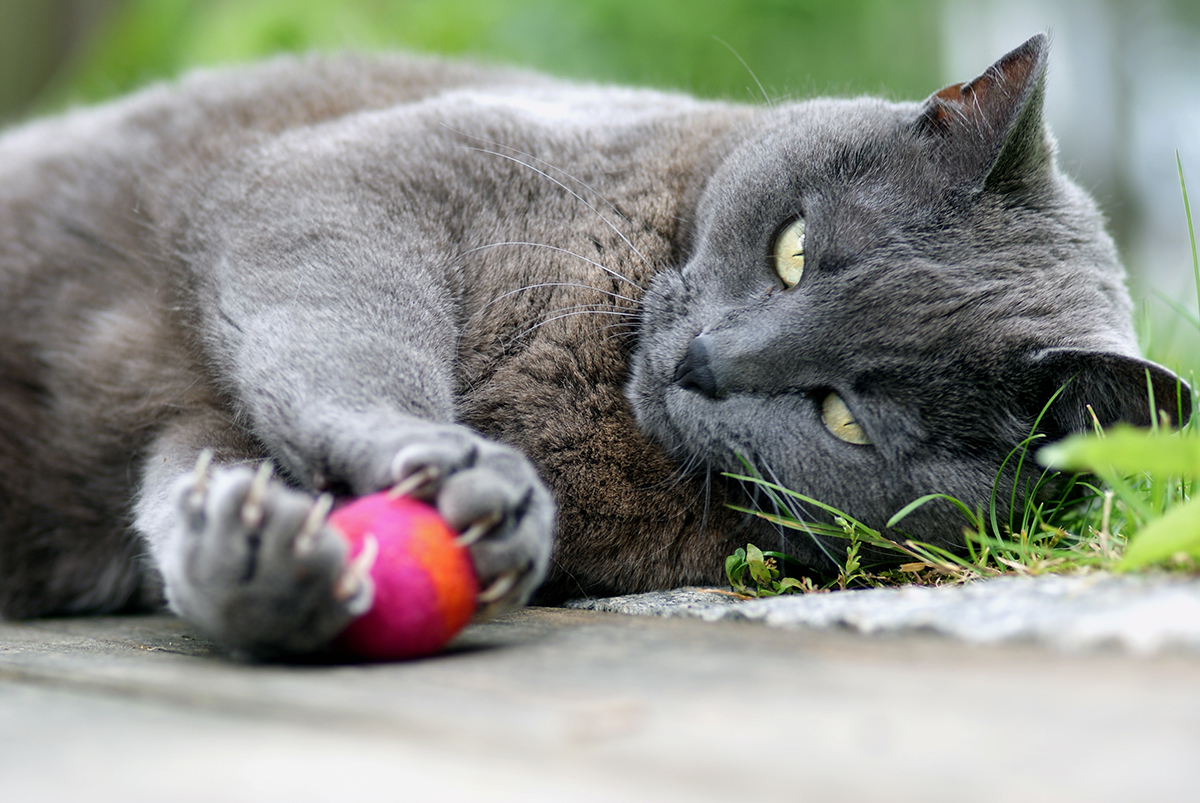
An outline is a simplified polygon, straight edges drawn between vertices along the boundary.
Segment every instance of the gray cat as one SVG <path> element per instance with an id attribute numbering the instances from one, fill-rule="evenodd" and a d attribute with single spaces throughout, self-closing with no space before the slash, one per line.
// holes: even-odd
<path id="1" fill-rule="evenodd" d="M 946 88 L 919 104 L 855 98 L 752 107 L 645 91 L 567 84 L 532 74 L 403 57 L 282 58 L 253 68 L 199 73 L 116 102 L 16 128 L 0 139 L 0 608 L 7 617 L 129 610 L 166 602 L 233 650 L 269 655 L 317 650 L 369 603 L 372 589 L 324 521 L 332 500 L 397 486 L 431 501 L 471 545 L 487 612 L 538 600 L 722 581 L 723 557 L 746 540 L 787 549 L 819 572 L 831 566 L 820 542 L 729 510 L 751 494 L 720 474 L 743 465 L 876 526 L 922 493 L 947 492 L 973 505 L 1022 499 L 1031 479 L 1005 460 L 1063 385 L 1037 427 L 1051 439 L 1099 421 L 1149 423 L 1148 376 L 1158 410 L 1176 422 L 1190 411 L 1190 393 L 1168 371 L 1138 359 L 1122 270 L 1092 201 L 1058 171 L 1041 112 L 1047 41 L 1035 36 L 972 82 Z M 952 507 L 929 504 L 903 523 L 909 534 L 956 544 L 963 524 Z"/>

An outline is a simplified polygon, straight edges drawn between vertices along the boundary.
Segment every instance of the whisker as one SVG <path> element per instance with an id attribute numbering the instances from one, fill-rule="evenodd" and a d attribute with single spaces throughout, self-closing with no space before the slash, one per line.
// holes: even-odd
<path id="1" fill-rule="evenodd" d="M 585 284 L 564 282 L 544 282 L 523 286 L 506 292 L 489 300 L 485 308 L 508 297 L 531 290 L 545 288 L 556 287 L 575 288 L 595 291 L 611 298 L 628 302 L 632 304 L 638 304 L 637 300 L 617 293 Z M 632 312 L 628 314 L 638 314 Z"/>
<path id="2" fill-rule="evenodd" d="M 706 472 L 705 480 L 696 491 L 691 502 L 685 509 L 690 509 L 698 504 L 702 505 L 699 534 L 702 535 L 707 525 L 708 513 L 711 503 L 711 489 L 708 481 L 711 476 L 711 472 Z M 674 478 L 669 481 L 671 486 L 667 486 L 667 481 L 657 483 L 649 487 L 654 489 L 679 486 L 688 479 L 691 472 L 701 460 L 692 455 L 686 466 L 673 472 Z M 663 543 L 649 553 L 651 557 L 656 558 L 667 553 L 689 537 L 685 531 L 681 529 L 672 543 Z"/>
<path id="3" fill-rule="evenodd" d="M 525 337 L 537 329 L 555 321 L 579 315 L 612 315 L 632 317 L 640 317 L 635 314 L 612 309 L 594 308 L 596 305 L 581 305 L 580 307 L 566 308 L 562 313 L 541 321 L 514 336 L 514 340 Z"/>
<path id="4" fill-rule="evenodd" d="M 610 336 L 616 338 L 627 338 L 637 336 L 638 332 L 637 327 L 630 329 L 631 323 L 627 321 L 607 325 L 598 330 L 603 333 L 607 333 L 611 332 Z M 611 331 L 613 330 L 622 330 L 620 331 Z"/>
<path id="5" fill-rule="evenodd" d="M 622 232 L 592 204 L 578 193 L 551 175 L 535 166 L 507 154 L 481 148 L 469 148 L 476 151 L 503 158 L 526 167 L 560 187 L 583 204 L 606 224 L 638 257 L 646 267 L 653 268 L 652 264 Z"/>
<path id="6" fill-rule="evenodd" d="M 712 38 L 727 48 L 738 60 L 751 76 L 762 95 L 768 107 L 773 107 L 773 102 L 755 73 L 741 56 L 730 44 L 719 37 L 714 35 Z"/>
<path id="7" fill-rule="evenodd" d="M 627 223 L 631 222 L 612 201 L 590 185 L 567 171 L 533 154 L 501 142 L 477 136 L 445 126 L 463 137 L 511 152 L 534 161 L 559 174 L 588 191 L 606 205 L 619 217 Z"/>
<path id="8" fill-rule="evenodd" d="M 572 256 L 605 272 L 618 279 L 627 283 L 639 290 L 643 289 L 640 284 L 616 271 L 602 264 L 570 250 L 549 244 L 533 242 L 515 241 L 507 241 L 478 246 L 461 253 L 462 257 L 487 249 L 504 246 L 525 246 L 545 249 Z"/>
<path id="9" fill-rule="evenodd" d="M 589 592 L 587 588 L 578 580 L 576 576 L 567 569 L 565 565 L 552 556 L 552 561 L 555 567 L 565 575 L 578 589 L 582 598 L 590 599 L 594 598 Z"/>
<path id="10" fill-rule="evenodd" d="M 802 503 L 793 497 L 774 493 L 769 494 L 778 513 L 783 511 L 778 511 L 778 505 L 782 504 L 786 513 L 790 514 L 792 518 L 803 525 L 809 517 Z M 805 525 L 804 530 L 825 556 L 836 566 L 841 564 L 833 555 L 824 540 L 817 535 Z M 786 487 L 779 479 L 769 464 L 765 463 L 763 465 L 772 483 L 781 487 Z M 780 534 L 782 540 L 786 542 L 781 529 Z"/>

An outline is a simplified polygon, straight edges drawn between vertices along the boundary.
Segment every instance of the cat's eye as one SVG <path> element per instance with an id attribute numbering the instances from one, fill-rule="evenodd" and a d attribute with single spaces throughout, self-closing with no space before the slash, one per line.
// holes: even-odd
<path id="1" fill-rule="evenodd" d="M 822 405 L 822 415 L 825 425 L 834 436 L 848 443 L 862 445 L 869 445 L 870 441 L 861 427 L 854 419 L 849 409 L 840 396 L 831 392 L 826 397 Z"/>
<path id="2" fill-rule="evenodd" d="M 782 229 L 775 239 L 773 254 L 774 270 L 786 290 L 798 284 L 803 274 L 805 257 L 804 251 L 805 241 L 805 222 L 803 218 L 797 218 Z"/>

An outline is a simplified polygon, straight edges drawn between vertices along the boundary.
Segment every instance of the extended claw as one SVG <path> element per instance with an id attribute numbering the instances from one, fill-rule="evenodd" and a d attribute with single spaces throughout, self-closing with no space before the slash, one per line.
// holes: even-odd
<path id="1" fill-rule="evenodd" d="M 314 553 L 319 541 L 319 536 L 334 502 L 333 495 L 325 493 L 317 497 L 305 518 L 296 536 L 293 547 L 295 555 L 301 557 Z"/>
<path id="2" fill-rule="evenodd" d="M 389 490 L 388 495 L 393 498 L 410 495 L 423 488 L 437 481 L 441 476 L 441 471 L 433 466 L 425 466 L 399 482 Z"/>
<path id="3" fill-rule="evenodd" d="M 516 584 L 520 576 L 521 572 L 514 570 L 500 576 L 486 589 L 477 595 L 477 602 L 481 605 L 488 605 L 502 599 Z"/>
<path id="4" fill-rule="evenodd" d="M 504 518 L 503 512 L 495 512 L 476 521 L 456 537 L 455 542 L 459 547 L 468 547 L 478 541 Z"/>
<path id="5" fill-rule="evenodd" d="M 253 480 L 241 509 L 241 520 L 244 526 L 249 529 L 256 529 L 261 525 L 265 512 L 264 502 L 266 494 L 273 471 L 273 465 L 268 461 L 264 461 L 260 466 Z"/>
<path id="6" fill-rule="evenodd" d="M 333 592 L 335 599 L 346 604 L 354 615 L 363 613 L 369 608 L 373 600 L 374 585 L 370 578 L 370 572 L 379 553 L 378 542 L 372 534 L 366 533 L 360 552 L 345 568 L 335 584 Z"/>
<path id="7" fill-rule="evenodd" d="M 204 498 L 207 492 L 210 467 L 214 457 L 213 451 L 206 447 L 199 455 L 194 468 L 192 488 L 188 500 L 191 507 L 195 510 L 199 510 L 203 505 Z"/>

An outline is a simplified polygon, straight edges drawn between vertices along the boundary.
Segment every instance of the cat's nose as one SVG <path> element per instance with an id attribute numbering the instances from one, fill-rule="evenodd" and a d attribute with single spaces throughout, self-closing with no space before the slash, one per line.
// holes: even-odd
<path id="1" fill-rule="evenodd" d="M 722 395 L 712 366 L 713 356 L 713 345 L 710 336 L 700 334 L 692 340 L 683 359 L 676 368 L 673 380 L 679 387 L 699 392 L 710 398 L 717 399 Z"/>

